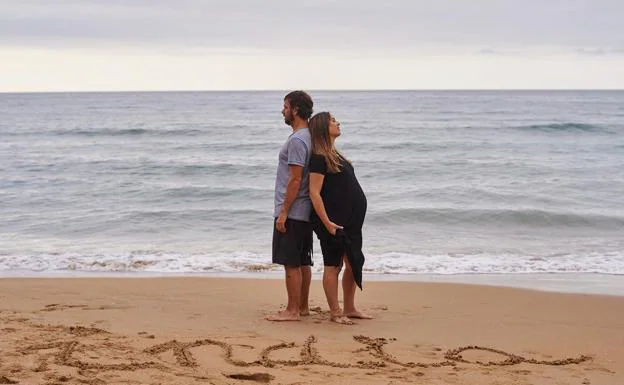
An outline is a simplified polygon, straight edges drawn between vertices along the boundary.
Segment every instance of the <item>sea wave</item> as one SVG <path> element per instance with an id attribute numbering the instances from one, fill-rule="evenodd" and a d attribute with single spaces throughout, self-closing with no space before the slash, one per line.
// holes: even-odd
<path id="1" fill-rule="evenodd" d="M 148 221 L 148 223 L 161 222 L 165 220 L 173 222 L 181 222 L 197 220 L 209 220 L 216 221 L 221 219 L 225 219 L 233 217 L 243 218 L 252 222 L 257 222 L 270 217 L 267 210 L 241 209 L 223 208 L 215 208 L 213 209 L 186 209 L 182 211 L 174 209 L 168 210 L 135 210 L 125 213 L 119 220 L 120 222 L 141 223 Z"/>
<path id="2" fill-rule="evenodd" d="M 467 209 L 445 208 L 407 208 L 373 212 L 368 215 L 368 219 L 377 223 L 416 223 L 421 222 L 439 224 L 493 225 L 502 226 L 506 225 L 515 226 L 548 227 L 589 227 L 603 229 L 611 229 L 624 228 L 624 217 L 588 214 L 567 213 L 533 209 L 516 210 L 510 209 Z"/>
<path id="3" fill-rule="evenodd" d="M 515 126 L 511 128 L 527 131 L 544 132 L 609 132 L 610 130 L 606 127 L 598 125 L 576 122 L 567 122 L 565 123 L 550 123 L 527 125 Z"/>
<path id="4" fill-rule="evenodd" d="M 2 135 L 13 136 L 36 136 L 49 135 L 63 137 L 95 137 L 142 136 L 199 136 L 207 132 L 197 129 L 161 129 L 139 128 L 77 128 L 75 129 L 63 129 L 39 131 L 40 130 L 25 130 L 5 132 Z"/>
<path id="5" fill-rule="evenodd" d="M 266 196 L 273 197 L 273 189 L 268 189 L 250 186 L 237 188 L 235 187 L 208 186 L 204 187 L 196 186 L 178 186 L 163 189 L 161 195 L 165 198 L 200 198 L 204 199 L 207 197 L 213 198 L 235 197 L 252 199 Z"/>

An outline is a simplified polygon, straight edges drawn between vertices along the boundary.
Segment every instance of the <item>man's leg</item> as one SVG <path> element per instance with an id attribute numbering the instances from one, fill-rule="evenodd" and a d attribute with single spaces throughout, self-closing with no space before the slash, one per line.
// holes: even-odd
<path id="1" fill-rule="evenodd" d="M 288 297 L 288 303 L 286 309 L 273 316 L 267 316 L 266 319 L 272 321 L 299 321 L 300 319 L 299 313 L 302 287 L 302 276 L 301 267 L 297 266 L 295 267 L 285 266 L 285 280 Z"/>
<path id="2" fill-rule="evenodd" d="M 301 272 L 301 295 L 299 305 L 299 312 L 301 316 L 307 316 L 310 314 L 309 307 L 309 295 L 311 280 L 312 275 L 310 266 L 301 266 L 300 270 Z"/>
<path id="3" fill-rule="evenodd" d="M 302 264 L 300 269 L 302 278 L 301 295 L 299 304 L 300 306 L 299 310 L 301 316 L 306 316 L 310 315 L 309 304 L 309 295 L 312 276 L 311 267 L 313 263 L 312 258 L 313 229 L 311 223 L 301 223 L 302 239 L 300 240 L 303 244 L 302 246 L 303 254 L 301 257 Z"/>

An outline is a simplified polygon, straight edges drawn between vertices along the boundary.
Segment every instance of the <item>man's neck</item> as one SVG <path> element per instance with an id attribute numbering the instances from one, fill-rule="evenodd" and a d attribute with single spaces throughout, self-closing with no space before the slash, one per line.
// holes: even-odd
<path id="1" fill-rule="evenodd" d="M 308 128 L 308 124 L 307 121 L 298 119 L 297 120 L 293 122 L 291 126 L 294 132 L 298 131 L 300 129 L 304 128 Z"/>

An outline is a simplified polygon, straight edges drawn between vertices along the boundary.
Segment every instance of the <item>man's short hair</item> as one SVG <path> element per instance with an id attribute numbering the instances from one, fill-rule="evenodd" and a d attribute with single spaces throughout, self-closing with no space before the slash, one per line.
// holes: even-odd
<path id="1" fill-rule="evenodd" d="M 299 91 L 293 91 L 287 94 L 284 99 L 288 101 L 292 109 L 297 109 L 297 115 L 304 120 L 308 120 L 311 116 L 313 112 L 313 103 L 312 99 L 306 92 L 298 90 Z"/>

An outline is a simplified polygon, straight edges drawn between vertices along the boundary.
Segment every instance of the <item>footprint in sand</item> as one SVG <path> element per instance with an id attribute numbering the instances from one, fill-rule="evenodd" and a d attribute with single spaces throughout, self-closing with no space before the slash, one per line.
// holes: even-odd
<path id="1" fill-rule="evenodd" d="M 0 376 L 0 384 L 18 384 L 18 381 L 12 380 L 4 376 Z"/>
<path id="2" fill-rule="evenodd" d="M 81 308 L 83 309 L 89 307 L 86 305 L 75 305 L 55 304 L 49 304 L 39 311 L 46 312 L 48 312 L 65 310 L 75 308 Z"/>
<path id="3" fill-rule="evenodd" d="M 267 373 L 256 373 L 252 374 L 224 374 L 225 377 L 232 379 L 253 381 L 263 383 L 268 383 L 275 378 L 275 377 Z"/>

